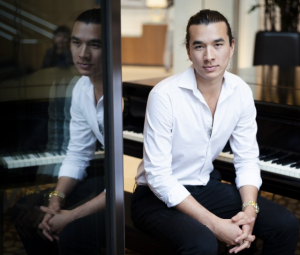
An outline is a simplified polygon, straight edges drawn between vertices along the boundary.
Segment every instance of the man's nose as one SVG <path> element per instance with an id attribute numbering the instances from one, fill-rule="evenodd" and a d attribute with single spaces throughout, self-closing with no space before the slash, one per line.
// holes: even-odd
<path id="1" fill-rule="evenodd" d="M 214 53 L 214 49 L 212 47 L 208 46 L 207 48 L 206 46 L 205 59 L 205 60 L 210 61 L 214 59 L 215 58 Z"/>
<path id="2" fill-rule="evenodd" d="M 84 58 L 88 58 L 90 55 L 89 49 L 86 45 L 82 45 L 80 48 L 79 53 L 79 57 Z"/>

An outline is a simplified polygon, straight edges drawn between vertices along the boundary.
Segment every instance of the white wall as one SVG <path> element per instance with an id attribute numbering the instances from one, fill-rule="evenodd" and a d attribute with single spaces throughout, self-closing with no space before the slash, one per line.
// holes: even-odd
<path id="1" fill-rule="evenodd" d="M 174 26 L 173 49 L 173 72 L 174 74 L 182 71 L 192 64 L 191 63 L 188 58 L 184 42 L 185 36 L 185 31 L 187 23 L 190 17 L 203 8 L 203 0 L 174 0 Z"/>
<path id="2" fill-rule="evenodd" d="M 238 68 L 251 67 L 253 62 L 254 42 L 256 32 L 262 27 L 259 24 L 260 15 L 262 10 L 257 10 L 248 15 L 248 12 L 252 5 L 257 4 L 256 0 L 178 0 L 174 0 L 174 23 L 173 46 L 173 72 L 176 73 L 183 71 L 191 64 L 187 56 L 184 42 L 186 25 L 190 17 L 200 10 L 206 8 L 220 11 L 228 20 L 232 27 L 234 36 L 238 35 L 237 40 L 236 57 Z M 142 24 L 151 22 L 151 10 L 140 8 L 136 9 L 124 8 L 121 11 L 121 22 L 122 36 L 140 36 L 142 32 Z M 239 29 L 235 32 L 234 15 L 239 16 L 239 22 L 237 22 Z M 239 1 L 239 10 L 234 9 L 236 1 Z"/>
<path id="3" fill-rule="evenodd" d="M 256 4 L 256 1 L 252 0 L 241 0 L 240 3 L 240 12 L 239 17 L 240 15 L 239 34 L 238 41 L 239 45 L 238 54 L 238 68 L 244 68 L 253 66 L 254 46 L 255 40 L 255 36 L 256 32 L 260 29 L 259 19 L 260 14 L 260 10 L 256 10 L 248 15 L 248 12 L 252 5 Z"/>
<path id="4" fill-rule="evenodd" d="M 134 37 L 138 37 L 142 35 L 142 25 L 145 23 L 149 23 L 151 20 L 151 14 L 150 9 L 141 9 L 143 8 L 136 9 L 124 8 L 122 9 L 121 10 L 121 35 L 127 37 L 125 36 Z"/>

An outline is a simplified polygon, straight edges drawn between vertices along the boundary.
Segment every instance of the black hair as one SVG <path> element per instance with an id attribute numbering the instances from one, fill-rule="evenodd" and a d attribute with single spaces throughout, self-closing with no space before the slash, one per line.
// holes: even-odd
<path id="1" fill-rule="evenodd" d="M 190 18 L 186 28 L 186 34 L 185 43 L 187 48 L 189 48 L 190 35 L 189 30 L 190 26 L 193 25 L 203 25 L 201 24 L 207 25 L 211 23 L 224 22 L 225 22 L 227 29 L 227 34 L 229 37 L 229 42 L 231 47 L 232 43 L 232 42 L 234 38 L 232 35 L 231 27 L 230 26 L 227 19 L 219 12 L 213 10 L 205 9 L 200 11 L 194 15 Z"/>
<path id="2" fill-rule="evenodd" d="M 101 12 L 100 8 L 94 8 L 96 9 L 92 9 L 85 11 L 79 15 L 75 21 L 75 22 L 77 21 L 82 22 L 86 24 L 101 24 Z"/>

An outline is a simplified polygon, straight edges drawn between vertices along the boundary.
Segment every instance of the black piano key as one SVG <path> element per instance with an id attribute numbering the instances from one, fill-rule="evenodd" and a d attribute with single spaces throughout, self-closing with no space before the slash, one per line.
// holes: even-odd
<path id="1" fill-rule="evenodd" d="M 296 167 L 300 166 L 300 161 L 299 161 L 297 162 L 296 162 L 292 164 L 291 165 L 290 167 L 298 168 Z"/>
<path id="2" fill-rule="evenodd" d="M 300 163 L 296 163 L 298 164 L 295 164 L 295 168 L 298 169 L 300 169 Z"/>
<path id="3" fill-rule="evenodd" d="M 272 161 L 272 163 L 276 163 L 282 165 L 286 165 L 298 162 L 299 160 L 300 162 L 300 160 L 299 156 L 295 154 L 292 154 L 286 157 L 282 158 Z"/>
<path id="4" fill-rule="evenodd" d="M 265 158 L 265 157 L 275 153 L 276 151 L 276 150 L 268 148 L 263 148 L 265 147 L 261 148 L 260 147 L 260 152 L 259 159 L 261 159 Z"/>
<path id="5" fill-rule="evenodd" d="M 287 153 L 283 152 L 277 152 L 275 153 L 270 155 L 263 158 L 261 159 L 264 161 L 268 161 L 273 160 L 287 156 Z"/>

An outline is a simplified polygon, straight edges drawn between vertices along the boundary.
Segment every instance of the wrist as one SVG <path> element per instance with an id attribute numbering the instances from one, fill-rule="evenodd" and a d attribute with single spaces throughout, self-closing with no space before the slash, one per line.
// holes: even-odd
<path id="1" fill-rule="evenodd" d="M 257 214 L 259 212 L 259 208 L 258 204 L 254 201 L 250 200 L 250 201 L 243 203 L 242 207 L 242 211 L 249 210 L 249 207 L 254 209 L 255 213 Z"/>
<path id="2" fill-rule="evenodd" d="M 212 217 L 210 219 L 207 223 L 208 224 L 204 224 L 215 234 L 216 234 L 218 230 L 221 223 L 221 220 L 223 219 L 216 217 L 218 216 L 212 215 Z"/>
<path id="3" fill-rule="evenodd" d="M 80 209 L 81 211 L 81 207 L 79 207 L 81 206 L 77 207 L 70 211 L 70 212 L 72 216 L 72 220 L 75 220 L 82 217 L 81 213 Z"/>
<path id="4" fill-rule="evenodd" d="M 53 191 L 48 193 L 49 206 L 54 204 L 58 204 L 59 206 L 63 206 L 65 202 L 65 194 L 61 192 L 57 191 Z"/>
<path id="5" fill-rule="evenodd" d="M 245 214 L 250 218 L 255 218 L 255 219 L 257 218 L 257 214 L 255 208 L 252 206 L 249 206 L 245 207 L 243 211 L 244 211 Z"/>

